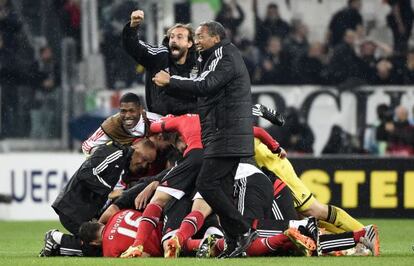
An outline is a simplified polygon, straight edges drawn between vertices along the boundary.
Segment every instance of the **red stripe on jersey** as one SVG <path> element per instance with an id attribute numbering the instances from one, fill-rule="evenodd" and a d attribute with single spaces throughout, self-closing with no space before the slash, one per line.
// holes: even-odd
<path id="1" fill-rule="evenodd" d="M 91 148 L 86 142 L 86 140 L 82 145 L 82 149 L 87 152 L 89 152 Z"/>
<path id="2" fill-rule="evenodd" d="M 279 179 L 275 179 L 277 180 L 275 181 L 273 186 L 274 192 L 274 196 L 277 196 L 280 192 L 286 185 L 284 182 Z"/>
<path id="3" fill-rule="evenodd" d="M 95 141 L 105 134 L 103 130 L 100 128 L 100 130 L 95 133 L 90 139 L 90 140 Z"/>

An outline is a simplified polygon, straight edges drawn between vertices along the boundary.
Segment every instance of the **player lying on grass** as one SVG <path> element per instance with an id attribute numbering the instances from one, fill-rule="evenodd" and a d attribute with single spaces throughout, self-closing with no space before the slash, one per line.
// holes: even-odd
<path id="1" fill-rule="evenodd" d="M 368 255 L 378 256 L 380 252 L 379 249 L 379 240 L 375 225 L 370 225 L 361 230 L 336 234 L 320 234 L 318 244 L 309 237 L 303 234 L 297 229 L 293 227 L 289 228 L 274 235 L 266 237 L 260 237 L 252 242 L 247 251 L 247 256 L 261 256 L 270 255 L 277 256 L 290 255 L 319 256 L 370 256 Z M 214 257 L 221 253 L 224 247 L 224 240 L 215 238 L 214 236 L 211 236 L 203 242 L 197 254 L 198 257 Z M 296 223 L 309 223 L 305 221 L 290 221 Z"/>
<path id="2" fill-rule="evenodd" d="M 293 167 L 285 155 L 280 157 L 280 152 L 279 145 L 266 131 L 261 139 L 255 137 L 255 158 L 256 162 L 259 167 L 265 167 L 283 180 L 288 185 L 292 192 L 294 199 L 295 207 L 297 211 L 306 217 L 311 216 L 315 217 L 319 220 L 322 227 L 325 227 L 332 232 L 337 233 L 362 229 L 364 225 L 359 222 L 342 209 L 336 206 L 323 204 L 318 201 L 298 177 Z M 267 108 L 259 104 L 253 107 L 253 113 L 259 115 L 264 112 L 268 114 Z M 267 116 L 261 116 L 265 118 Z"/>
<path id="3" fill-rule="evenodd" d="M 101 248 L 105 257 L 119 257 L 123 251 L 127 249 L 135 240 L 137 229 L 143 218 L 141 212 L 130 209 L 125 209 L 117 212 L 109 218 L 106 224 L 98 222 L 85 222 L 80 228 L 79 236 L 84 242 L 99 248 Z M 173 203 L 172 206 L 167 207 L 164 215 L 155 229 L 151 233 L 146 242 L 142 255 L 144 257 L 148 256 L 159 257 L 163 255 L 163 244 L 179 226 L 181 221 L 186 214 L 190 212 L 192 203 L 191 199 L 186 196 L 181 199 Z M 216 216 L 209 216 L 202 231 L 203 234 L 215 233 L 215 235 L 222 236 L 221 230 Z M 186 245 L 190 251 L 196 248 L 193 243 L 199 244 L 202 240 L 190 240 Z M 207 238 L 208 234 L 203 237 Z"/>
<path id="4" fill-rule="evenodd" d="M 249 164 L 240 163 L 236 173 L 236 191 L 239 210 L 248 221 L 253 223 L 258 232 L 259 238 L 253 241 L 247 250 L 247 256 L 278 255 L 286 254 L 286 251 L 296 251 L 288 239 L 289 237 L 304 256 L 316 255 L 317 250 L 319 255 L 335 251 L 347 250 L 355 247 L 360 241 L 371 250 L 373 255 L 379 255 L 379 241 L 377 228 L 373 225 L 365 227 L 361 230 L 334 235 L 326 235 L 319 238 L 318 227 L 315 218 L 305 220 L 297 221 L 297 215 L 293 203 L 291 191 L 281 180 L 274 176 L 269 176 L 273 183 L 273 193 L 270 199 L 270 208 L 268 205 L 269 199 L 266 195 L 266 188 L 270 186 L 265 181 L 260 179 L 261 174 L 260 170 Z M 186 249 L 185 244 L 188 240 L 197 230 L 197 221 L 190 219 L 191 216 L 185 218 L 179 229 L 168 243 L 167 248 L 175 251 L 174 257 L 178 256 L 181 248 Z M 210 243 L 208 247 L 201 248 L 197 255 L 201 257 L 208 257 L 213 255 L 206 253 L 212 251 Z M 222 253 L 224 244 L 223 240 L 219 240 L 215 255 Z M 360 249 L 359 254 L 367 254 L 366 249 Z M 273 253 L 277 249 L 285 251 L 283 252 Z M 249 170 L 255 174 L 248 175 Z M 194 226 L 187 226 L 192 223 Z M 285 232 L 286 236 L 282 234 Z"/>
<path id="5" fill-rule="evenodd" d="M 201 129 L 198 115 L 187 114 L 180 116 L 168 116 L 151 125 L 151 132 L 172 131 L 178 131 L 187 146 L 184 155 L 184 160 L 178 163 L 177 167 L 172 169 L 160 183 L 160 185 L 150 203 L 144 212 L 145 219 L 138 229 L 137 240 L 132 247 L 121 256 L 125 257 L 140 256 L 141 251 L 145 243 L 145 239 L 150 233 L 156 223 L 154 222 L 161 216 L 163 207 L 169 201 L 173 198 L 178 199 L 190 191 L 194 190 L 194 182 L 200 169 L 201 156 L 194 156 L 202 152 L 201 135 Z M 205 201 L 201 199 L 195 199 L 192 212 L 186 217 L 185 221 L 196 221 L 195 226 L 197 230 L 201 227 L 206 217 L 211 213 L 211 209 Z M 183 243 L 174 243 L 178 245 L 172 245 L 166 251 L 165 256 L 170 257 L 175 257 L 179 252 L 180 247 Z M 268 193 L 270 201 L 268 210 L 270 211 L 271 201 L 271 182 L 264 186 Z M 193 229 L 193 225 L 182 224 Z M 261 171 L 256 168 L 258 173 Z M 262 176 L 266 178 L 262 172 Z"/>
<path id="6" fill-rule="evenodd" d="M 135 144 L 131 147 L 124 147 L 109 143 L 98 148 L 93 155 L 87 158 L 57 197 L 52 206 L 58 215 L 62 224 L 72 235 L 64 234 L 54 229 L 45 234 L 45 245 L 40 255 L 42 256 L 61 255 L 88 255 L 91 251 L 87 249 L 89 247 L 82 246 L 77 236 L 80 225 L 84 222 L 98 216 L 101 210 L 104 206 L 110 193 L 124 172 L 137 172 L 155 160 L 156 154 L 156 149 L 154 144 L 150 140 L 146 139 Z"/>

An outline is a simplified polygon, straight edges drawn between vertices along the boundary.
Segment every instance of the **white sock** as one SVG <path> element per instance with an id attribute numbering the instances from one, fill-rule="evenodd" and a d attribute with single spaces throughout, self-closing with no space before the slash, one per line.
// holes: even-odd
<path id="1" fill-rule="evenodd" d="M 306 220 L 308 219 L 304 219 L 302 220 L 290 220 L 289 223 L 289 228 L 294 228 L 298 229 L 300 227 L 298 226 L 302 226 L 306 227 L 308 221 Z"/>
<path id="2" fill-rule="evenodd" d="M 62 232 L 56 231 L 52 233 L 52 237 L 54 241 L 60 245 L 61 243 L 62 238 L 63 234 Z"/>
<path id="3" fill-rule="evenodd" d="M 216 227 L 209 227 L 206 231 L 203 238 L 209 237 L 208 236 L 213 234 L 224 237 L 224 235 L 222 231 Z"/>

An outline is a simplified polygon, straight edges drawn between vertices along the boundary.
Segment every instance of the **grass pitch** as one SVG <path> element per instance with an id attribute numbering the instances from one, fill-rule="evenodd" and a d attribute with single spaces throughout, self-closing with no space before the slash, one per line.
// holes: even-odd
<path id="1" fill-rule="evenodd" d="M 310 258 L 300 257 L 269 257 L 221 260 L 213 259 L 182 258 L 174 260 L 167 260 L 162 258 L 130 259 L 86 258 L 60 257 L 48 258 L 42 258 L 36 257 L 43 245 L 43 237 L 45 232 L 53 227 L 65 231 L 61 225 L 57 222 L 6 222 L 0 221 L 0 265 L 74 265 L 79 266 L 86 265 L 90 266 L 99 265 L 136 265 L 149 266 L 170 265 L 191 266 L 195 265 L 199 266 L 208 265 L 238 265 L 236 266 L 251 265 L 327 265 L 331 266 L 344 265 L 384 265 L 388 266 L 401 265 L 414 265 L 414 251 L 411 249 L 414 244 L 414 220 L 384 219 L 371 220 L 361 220 L 364 224 L 375 223 L 378 225 L 380 231 L 381 249 L 381 257 L 314 257 Z"/>

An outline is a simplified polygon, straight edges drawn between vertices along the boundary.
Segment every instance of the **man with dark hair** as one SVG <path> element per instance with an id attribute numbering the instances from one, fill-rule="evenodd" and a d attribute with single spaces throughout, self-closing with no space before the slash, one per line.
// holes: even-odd
<path id="1" fill-rule="evenodd" d="M 141 257 L 147 243 L 147 240 L 157 226 L 167 204 L 174 199 L 181 200 L 185 195 L 189 196 L 194 190 L 195 182 L 199 172 L 203 158 L 203 147 L 201 141 L 201 131 L 198 114 L 188 114 L 180 116 L 167 116 L 156 122 L 151 125 L 151 132 L 174 131 L 179 132 L 184 145 L 175 144 L 182 147 L 183 159 L 178 161 L 173 168 L 164 174 L 150 202 L 146 207 L 142 215 L 143 218 L 137 230 L 136 240 L 120 257 Z M 197 211 L 194 219 L 199 220 L 203 223 L 207 215 Z M 164 256 L 170 257 L 167 252 Z"/>
<path id="2" fill-rule="evenodd" d="M 61 223 L 72 235 L 64 234 L 56 230 L 51 230 L 46 233 L 45 238 L 45 245 L 40 255 L 42 256 L 65 255 L 90 255 L 90 251 L 87 246 L 82 246 L 79 240 L 76 236 L 82 223 L 98 217 L 99 213 L 106 203 L 109 194 L 125 172 L 135 173 L 146 167 L 156 159 L 156 147 L 149 139 L 144 139 L 127 148 L 110 143 L 99 146 L 95 152 L 85 161 L 69 181 L 52 205 L 53 208 L 59 216 Z"/>
<path id="3" fill-rule="evenodd" d="M 97 248 L 102 249 L 102 255 L 105 257 L 119 257 L 120 255 L 135 239 L 134 235 L 140 222 L 142 217 L 142 213 L 138 211 L 130 209 L 126 209 L 117 212 L 110 218 L 107 224 L 100 223 L 95 221 L 82 223 L 79 232 L 79 236 L 82 241 Z M 162 255 L 161 241 L 162 229 L 162 222 L 160 222 L 161 226 L 158 227 L 158 230 L 154 230 L 149 238 L 149 243 L 145 248 L 145 255 L 147 256 L 158 257 Z"/>
<path id="4" fill-rule="evenodd" d="M 141 9 L 131 12 L 131 21 L 124 27 L 123 34 L 123 44 L 127 53 L 146 69 L 145 95 L 146 99 L 146 104 L 149 111 L 164 115 L 170 114 L 179 115 L 190 113 L 194 113 L 196 109 L 196 98 L 193 96 L 188 96 L 181 98 L 172 97 L 167 91 L 157 89 L 155 84 L 151 80 L 155 74 L 161 70 L 165 70 L 174 75 L 178 75 L 186 77 L 196 76 L 198 72 L 196 64 L 197 55 L 193 43 L 193 30 L 189 25 L 177 24 L 169 29 L 166 37 L 161 45 L 157 47 L 148 44 L 141 40 L 138 34 L 138 29 L 144 19 L 144 13 Z"/>
<path id="5" fill-rule="evenodd" d="M 157 73 L 153 80 L 157 86 L 164 87 L 163 90 L 175 95 L 193 95 L 198 97 L 198 112 L 200 116 L 204 154 L 203 162 L 196 184 L 198 190 L 206 201 L 218 215 L 226 235 L 228 247 L 221 257 L 236 257 L 242 255 L 250 243 L 256 238 L 257 234 L 243 218 L 234 205 L 232 199 L 235 170 L 242 159 L 253 156 L 253 129 L 251 111 L 251 102 L 250 79 L 245 65 L 238 49 L 225 38 L 225 30 L 219 22 L 209 21 L 200 24 L 196 31 L 195 45 L 200 52 L 201 68 L 202 73 L 196 78 L 187 78 L 170 74 L 164 71 Z"/>
<path id="6" fill-rule="evenodd" d="M 131 145 L 133 141 L 140 137 L 147 136 L 149 131 L 148 129 L 150 122 L 155 121 L 161 117 L 155 113 L 147 112 L 143 109 L 139 96 L 133 93 L 125 93 L 120 100 L 120 111 L 116 114 L 106 119 L 96 131 L 93 135 L 83 142 L 82 147 L 84 154 L 89 155 L 99 146 L 111 141 L 111 140 L 123 145 Z"/>

